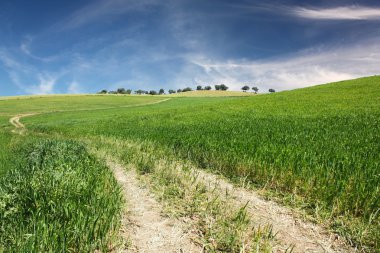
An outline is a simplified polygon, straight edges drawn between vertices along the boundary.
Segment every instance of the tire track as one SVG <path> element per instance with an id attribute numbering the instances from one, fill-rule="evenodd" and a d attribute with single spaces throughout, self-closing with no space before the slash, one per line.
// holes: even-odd
<path id="1" fill-rule="evenodd" d="M 123 252 L 166 252 L 171 253 L 178 252 L 182 253 L 191 252 L 202 252 L 202 249 L 191 242 L 191 233 L 184 232 L 182 223 L 176 220 L 168 218 L 162 216 L 162 207 L 155 199 L 146 188 L 142 188 L 140 183 L 134 170 L 126 170 L 121 166 L 113 161 L 107 160 L 107 165 L 113 172 L 117 181 L 122 187 L 124 196 L 128 204 L 128 211 L 127 220 L 123 220 L 124 237 L 129 237 L 133 245 Z"/>
<path id="2" fill-rule="evenodd" d="M 263 226 L 267 224 L 272 224 L 273 228 L 278 244 L 273 248 L 274 252 L 327 252 L 331 253 L 336 252 L 358 252 L 355 248 L 350 247 L 347 243 L 335 234 L 330 232 L 325 228 L 319 225 L 304 221 L 296 217 L 292 211 L 288 208 L 280 205 L 272 201 L 265 200 L 258 195 L 255 191 L 240 187 L 236 187 L 225 179 L 217 175 L 198 169 L 193 169 L 193 172 L 198 176 L 198 180 L 209 186 L 210 189 L 219 188 L 220 192 L 227 192 L 232 195 L 237 204 L 242 205 L 248 203 L 247 208 L 251 218 L 257 226 Z"/>

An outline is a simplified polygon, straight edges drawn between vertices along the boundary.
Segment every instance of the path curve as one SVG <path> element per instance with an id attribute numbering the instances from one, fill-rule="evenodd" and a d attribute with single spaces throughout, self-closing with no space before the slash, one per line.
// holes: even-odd
<path id="1" fill-rule="evenodd" d="M 66 112 L 87 111 L 107 110 L 108 109 L 127 108 L 143 106 L 158 104 L 169 100 L 172 98 L 167 98 L 165 99 L 148 103 L 137 104 L 122 106 L 112 107 L 108 107 L 91 109 L 87 109 L 67 110 L 62 110 L 52 111 L 42 112 L 30 113 L 20 114 L 10 118 L 9 123 L 13 125 L 16 128 L 11 131 L 14 133 L 22 135 L 26 132 L 26 128 L 25 125 L 20 122 L 21 118 L 38 115 L 44 114 L 55 113 Z"/>
<path id="2" fill-rule="evenodd" d="M 11 131 L 14 133 L 22 135 L 24 134 L 26 130 L 25 125 L 20 122 L 20 119 L 24 117 L 30 116 L 37 115 L 37 113 L 29 113 L 27 114 L 23 114 L 17 115 L 11 118 L 10 118 L 9 122 L 16 128 Z"/>
<path id="3" fill-rule="evenodd" d="M 124 252 L 149 252 L 185 253 L 202 252 L 202 249 L 191 242 L 192 233 L 187 233 L 183 231 L 184 224 L 176 220 L 168 218 L 162 216 L 162 207 L 151 194 L 148 189 L 142 188 L 140 183 L 134 170 L 126 170 L 120 165 L 107 159 L 107 165 L 113 172 L 117 181 L 122 187 L 124 196 L 127 202 L 128 210 L 127 220 L 123 221 L 123 229 L 126 235 L 132 242 L 132 246 Z"/>

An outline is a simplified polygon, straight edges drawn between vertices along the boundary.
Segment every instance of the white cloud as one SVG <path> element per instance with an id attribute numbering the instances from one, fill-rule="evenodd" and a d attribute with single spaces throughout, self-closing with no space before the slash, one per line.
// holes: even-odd
<path id="1" fill-rule="evenodd" d="M 78 94 L 82 92 L 82 90 L 79 84 L 80 83 L 78 83 L 75 81 L 73 81 L 73 83 L 72 81 L 68 87 L 67 92 L 71 94 Z"/>
<path id="2" fill-rule="evenodd" d="M 50 62 L 56 59 L 56 57 L 55 56 L 51 57 L 40 57 L 33 54 L 30 48 L 30 44 L 34 41 L 33 40 L 31 37 L 27 37 L 27 39 L 21 43 L 20 47 L 20 51 L 31 58 L 36 59 L 34 60 L 39 60 L 43 62 Z"/>
<path id="3" fill-rule="evenodd" d="M 3 64 L 5 67 L 10 68 L 20 68 L 21 66 L 20 64 L 7 53 L 5 49 L 0 48 L 0 60 Z"/>
<path id="4" fill-rule="evenodd" d="M 239 90 L 243 84 L 248 84 L 257 86 L 266 92 L 270 88 L 274 88 L 277 90 L 285 90 L 309 86 L 317 84 L 332 82 L 364 76 L 379 74 L 380 58 L 380 45 L 379 40 L 373 40 L 359 45 L 327 50 L 308 50 L 295 55 L 263 61 L 239 61 L 217 62 L 213 61 L 201 56 L 187 56 L 188 61 L 202 68 L 197 75 L 193 75 L 189 80 L 196 79 L 200 82 L 212 84 L 224 83 L 234 90 Z"/>
<path id="5" fill-rule="evenodd" d="M 54 88 L 56 83 L 56 78 L 46 74 L 40 74 L 38 75 L 39 83 L 38 85 L 27 86 L 25 90 L 29 93 L 37 95 L 38 94 L 51 94 L 54 92 Z"/>
<path id="6" fill-rule="evenodd" d="M 344 6 L 346 7 L 324 8 L 308 8 L 298 7 L 291 11 L 293 15 L 304 18 L 309 19 L 313 19 L 336 20 L 380 20 L 380 8 L 375 8 L 356 6 Z"/>

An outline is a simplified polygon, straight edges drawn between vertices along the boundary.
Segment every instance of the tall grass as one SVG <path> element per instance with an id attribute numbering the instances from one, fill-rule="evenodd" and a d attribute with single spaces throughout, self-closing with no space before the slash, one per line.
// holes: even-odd
<path id="1" fill-rule="evenodd" d="M 0 131 L 0 151 L 1 149 L 0 156 L 0 179 L 12 164 L 10 157 L 11 151 L 10 153 L 9 146 L 11 139 L 11 135 L 9 134 L 4 133 Z"/>
<path id="2" fill-rule="evenodd" d="M 10 131 L 9 122 L 9 117 L 0 115 L 0 178 L 9 170 L 13 167 L 16 162 L 17 158 L 13 157 L 12 156 L 12 146 L 14 146 L 19 140 L 18 136 L 13 136 L 11 132 Z"/>
<path id="3" fill-rule="evenodd" d="M 93 252 L 97 250 L 105 252 L 111 248 L 118 232 L 122 200 L 120 190 L 111 173 L 104 164 L 100 163 L 92 156 L 88 154 L 84 146 L 72 141 L 43 140 L 30 143 L 18 151 L 18 155 L 25 154 L 17 169 L 12 170 L 0 180 L 0 252 Z"/>

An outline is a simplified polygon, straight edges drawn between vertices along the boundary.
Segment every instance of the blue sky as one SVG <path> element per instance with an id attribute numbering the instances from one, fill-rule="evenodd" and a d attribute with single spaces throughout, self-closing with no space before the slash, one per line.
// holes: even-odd
<path id="1" fill-rule="evenodd" d="M 187 86 L 225 84 L 236 91 L 244 85 L 258 86 L 261 92 L 271 88 L 278 90 L 290 89 L 380 73 L 380 1 L 352 1 L 346 0 L 312 1 L 206 0 L 73 0 L 61 1 L 39 0 L 0 0 L 0 96 L 30 94 L 73 93 L 93 93 L 102 89 L 115 89 L 119 87 L 138 89 L 180 88 Z"/>

